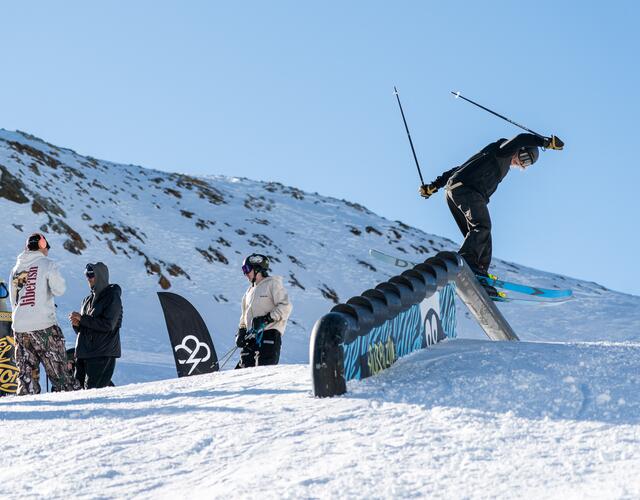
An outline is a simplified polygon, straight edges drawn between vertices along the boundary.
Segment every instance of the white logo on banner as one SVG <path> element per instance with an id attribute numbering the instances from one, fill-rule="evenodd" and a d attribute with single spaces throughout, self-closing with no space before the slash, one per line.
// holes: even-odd
<path id="1" fill-rule="evenodd" d="M 183 340 L 181 344 L 175 347 L 176 354 L 181 349 L 185 351 L 189 354 L 189 358 L 185 360 L 178 359 L 179 364 L 188 364 L 192 365 L 188 375 L 191 375 L 193 371 L 201 361 L 202 362 L 206 361 L 210 358 L 211 354 L 210 350 L 207 344 L 199 341 L 198 338 L 192 335 L 187 335 Z M 202 357 L 196 357 L 202 348 L 206 351 L 206 356 Z M 193 341 L 194 345 L 193 349 L 186 344 L 190 341 Z"/>

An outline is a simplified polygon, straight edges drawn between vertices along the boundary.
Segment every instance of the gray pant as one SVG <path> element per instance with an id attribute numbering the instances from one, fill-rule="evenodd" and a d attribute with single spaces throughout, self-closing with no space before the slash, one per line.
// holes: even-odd
<path id="1" fill-rule="evenodd" d="M 446 195 L 449 208 L 464 238 L 464 242 L 458 252 L 475 272 L 485 273 L 488 271 L 492 256 L 491 222 L 486 199 L 479 193 L 460 184 L 459 186 L 451 190 L 447 188 Z"/>

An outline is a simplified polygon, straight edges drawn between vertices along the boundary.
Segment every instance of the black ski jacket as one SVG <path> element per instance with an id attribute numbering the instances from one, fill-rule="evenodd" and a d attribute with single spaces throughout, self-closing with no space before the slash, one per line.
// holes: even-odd
<path id="1" fill-rule="evenodd" d="M 95 298 L 93 293 L 85 298 L 82 304 L 80 325 L 73 328 L 78 334 L 76 345 L 76 359 L 87 359 L 101 357 L 121 357 L 120 337 L 119 332 L 122 322 L 121 287 L 116 284 L 110 284 L 100 291 Z"/>
<path id="2" fill-rule="evenodd" d="M 452 187 L 459 183 L 482 194 L 487 202 L 509 171 L 512 157 L 519 150 L 524 147 L 543 146 L 544 138 L 528 133 L 522 133 L 509 140 L 502 138 L 488 145 L 461 165 L 446 172 L 434 180 L 433 185 L 440 189 L 446 185 Z"/>

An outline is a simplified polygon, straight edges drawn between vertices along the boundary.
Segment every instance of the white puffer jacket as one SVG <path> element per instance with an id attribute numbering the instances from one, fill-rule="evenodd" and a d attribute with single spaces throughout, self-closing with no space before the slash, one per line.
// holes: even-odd
<path id="1" fill-rule="evenodd" d="M 292 310 L 292 306 L 282 282 L 282 277 L 278 276 L 270 276 L 265 278 L 255 285 L 250 287 L 245 293 L 242 300 L 242 312 L 239 327 L 250 329 L 252 325 L 253 318 L 269 314 L 274 321 L 266 325 L 264 329 L 276 329 L 283 335 L 285 331 L 287 322 Z"/>
<path id="2" fill-rule="evenodd" d="M 57 323 L 54 297 L 63 295 L 66 289 L 66 283 L 59 270 L 58 265 L 39 251 L 30 251 L 26 250 L 18 256 L 16 264 L 11 273 L 10 282 L 10 297 L 12 309 L 12 329 L 17 332 L 25 332 L 45 329 Z"/>

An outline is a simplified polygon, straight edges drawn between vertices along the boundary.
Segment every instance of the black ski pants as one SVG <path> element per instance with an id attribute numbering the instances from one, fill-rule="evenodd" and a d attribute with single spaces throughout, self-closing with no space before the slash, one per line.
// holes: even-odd
<path id="1" fill-rule="evenodd" d="M 259 366 L 274 365 L 278 365 L 282 341 L 280 331 L 273 329 L 263 331 L 262 341 L 260 347 L 254 342 L 243 348 L 240 355 L 240 360 L 235 369 Z"/>
<path id="2" fill-rule="evenodd" d="M 464 238 L 464 242 L 458 252 L 475 272 L 484 273 L 488 272 L 492 256 L 491 221 L 485 196 L 474 190 L 461 185 L 451 190 L 447 188 L 446 197 L 449 208 Z"/>
<path id="3" fill-rule="evenodd" d="M 76 365 L 75 377 L 82 385 L 84 389 L 103 388 L 111 385 L 111 378 L 114 372 L 116 360 L 116 357 L 96 357 L 98 358 L 81 359 L 77 360 Z"/>

